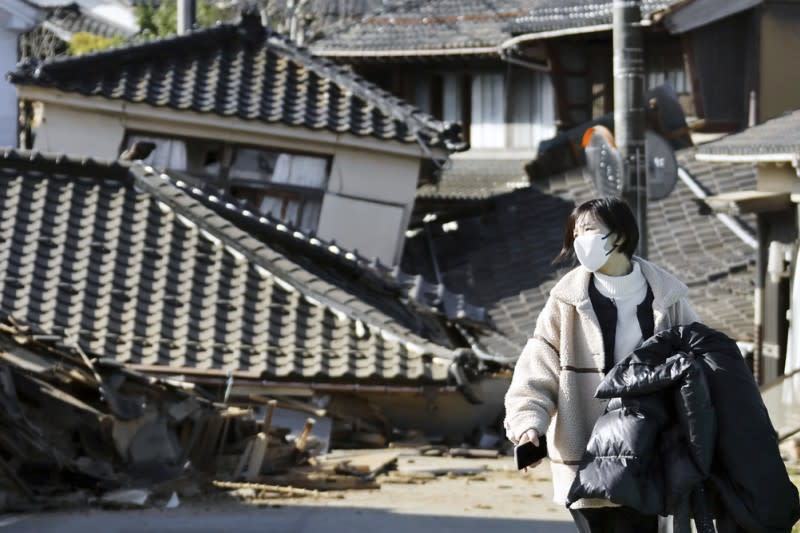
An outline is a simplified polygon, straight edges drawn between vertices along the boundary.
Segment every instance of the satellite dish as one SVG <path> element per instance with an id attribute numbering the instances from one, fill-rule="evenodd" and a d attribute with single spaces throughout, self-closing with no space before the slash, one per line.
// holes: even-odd
<path id="1" fill-rule="evenodd" d="M 585 150 L 588 168 L 592 175 L 596 193 L 600 196 L 619 196 L 622 191 L 623 159 L 616 147 L 613 135 L 609 129 L 603 126 L 594 126 L 584 133 L 582 144 Z"/>
<path id="2" fill-rule="evenodd" d="M 673 149 L 669 142 L 656 133 L 648 130 L 645 135 L 646 180 L 649 200 L 660 200 L 666 198 L 673 190 L 678 178 L 678 163 Z"/>

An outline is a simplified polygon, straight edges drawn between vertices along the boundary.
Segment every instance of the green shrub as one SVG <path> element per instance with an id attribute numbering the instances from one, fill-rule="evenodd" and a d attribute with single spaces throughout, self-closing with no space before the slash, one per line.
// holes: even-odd
<path id="1" fill-rule="evenodd" d="M 73 34 L 68 46 L 69 55 L 77 56 L 106 49 L 123 44 L 125 39 L 120 36 L 110 38 L 86 32 L 78 32 Z"/>

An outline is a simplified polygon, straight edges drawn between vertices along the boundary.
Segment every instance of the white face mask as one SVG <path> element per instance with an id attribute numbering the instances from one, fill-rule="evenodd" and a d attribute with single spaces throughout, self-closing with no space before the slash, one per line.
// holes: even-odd
<path id="1" fill-rule="evenodd" d="M 604 236 L 599 234 L 584 234 L 575 238 L 573 247 L 578 260 L 585 269 L 591 272 L 595 272 L 604 266 L 608 260 L 610 254 L 614 252 L 614 246 L 608 251 L 604 250 L 609 235 Z"/>

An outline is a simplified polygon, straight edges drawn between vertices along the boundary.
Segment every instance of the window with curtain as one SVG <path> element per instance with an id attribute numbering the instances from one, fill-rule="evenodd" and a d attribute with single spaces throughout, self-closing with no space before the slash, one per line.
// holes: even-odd
<path id="1" fill-rule="evenodd" d="M 253 211 L 273 217 L 305 231 L 316 231 L 328 177 L 329 157 L 287 153 L 283 151 L 249 147 L 205 139 L 179 139 L 137 133 L 128 133 L 124 149 L 130 148 L 135 142 L 152 142 L 156 147 L 143 161 L 155 168 L 173 171 L 182 179 L 197 185 L 210 185 L 216 188 L 229 190 L 233 196 L 247 201 Z"/>
<path id="2" fill-rule="evenodd" d="M 471 109 L 470 142 L 473 148 L 501 148 L 522 149 L 535 151 L 541 141 L 553 137 L 556 133 L 556 119 L 554 101 L 554 91 L 550 76 L 546 73 L 532 71 L 525 69 L 511 69 L 506 73 L 485 73 L 477 74 L 472 77 L 471 93 Z M 445 110 L 451 109 L 454 113 L 456 103 L 445 101 Z M 445 88 L 456 85 L 445 77 Z M 459 94 L 454 89 L 453 94 Z"/>
<path id="3" fill-rule="evenodd" d="M 284 153 L 260 149 L 239 147 L 235 150 L 228 174 L 228 181 L 233 195 L 248 200 L 259 214 L 269 215 L 306 231 L 316 231 L 328 175 L 328 158 Z"/>
<path id="4" fill-rule="evenodd" d="M 505 89 L 505 81 L 503 73 L 482 73 L 474 75 L 472 81 L 470 137 L 471 146 L 475 148 L 506 148 Z"/>
<path id="5" fill-rule="evenodd" d="M 142 161 L 145 163 L 157 169 L 168 169 L 182 171 L 187 170 L 187 150 L 185 140 L 137 134 L 128 135 L 126 148 L 130 147 L 139 142 L 151 142 L 155 144 L 155 149 Z"/>
<path id="6" fill-rule="evenodd" d="M 509 108 L 510 147 L 515 148 L 536 150 L 541 141 L 551 138 L 556 135 L 554 96 L 554 91 L 550 77 L 547 73 L 517 69 L 512 72 Z"/>
<path id="7" fill-rule="evenodd" d="M 443 88 L 443 120 L 450 122 L 463 122 L 463 85 L 464 79 L 462 75 L 453 73 L 448 73 L 443 76 L 443 80 L 442 84 Z"/>
<path id="8" fill-rule="evenodd" d="M 674 88 L 677 94 L 691 94 L 691 86 L 689 78 L 686 74 L 682 54 L 673 50 L 664 50 L 659 53 L 650 54 L 647 59 L 647 63 L 645 67 L 646 84 L 647 88 L 653 88 L 668 83 Z"/>

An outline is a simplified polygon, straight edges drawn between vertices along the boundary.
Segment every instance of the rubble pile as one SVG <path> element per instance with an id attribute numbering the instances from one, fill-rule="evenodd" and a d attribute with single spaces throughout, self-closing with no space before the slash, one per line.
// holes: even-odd
<path id="1" fill-rule="evenodd" d="M 331 409 L 285 397 L 254 395 L 227 403 L 228 396 L 185 380 L 182 376 L 156 377 L 144 374 L 111 360 L 85 353 L 75 340 L 36 330 L 7 316 L 0 318 L 0 456 L 0 512 L 95 504 L 112 507 L 178 506 L 183 496 L 225 492 L 230 496 L 252 503 L 282 497 L 303 497 L 329 491 L 379 488 L 381 483 L 420 483 L 443 474 L 475 475 L 482 470 L 471 465 L 431 467 L 417 462 L 427 457 L 497 458 L 498 451 L 432 446 L 419 431 L 395 431 L 377 409 L 354 399 Z M 377 450 L 327 452 L 332 441 L 346 448 L 385 448 Z"/>
<path id="2" fill-rule="evenodd" d="M 64 495 L 84 494 L 84 501 L 103 501 L 102 494 L 123 494 L 138 501 L 147 499 L 129 491 L 140 490 L 187 476 L 200 480 L 224 479 L 255 479 L 264 471 L 282 471 L 306 458 L 307 437 L 292 443 L 286 439 L 287 431 L 270 427 L 269 420 L 257 420 L 252 410 L 215 403 L 201 388 L 173 379 L 159 379 L 138 373 L 110 360 L 89 357 L 71 340 L 34 331 L 8 317 L 0 323 L 0 439 L 0 510 L 28 510 L 57 505 Z M 267 405 L 269 416 L 275 404 Z"/>

